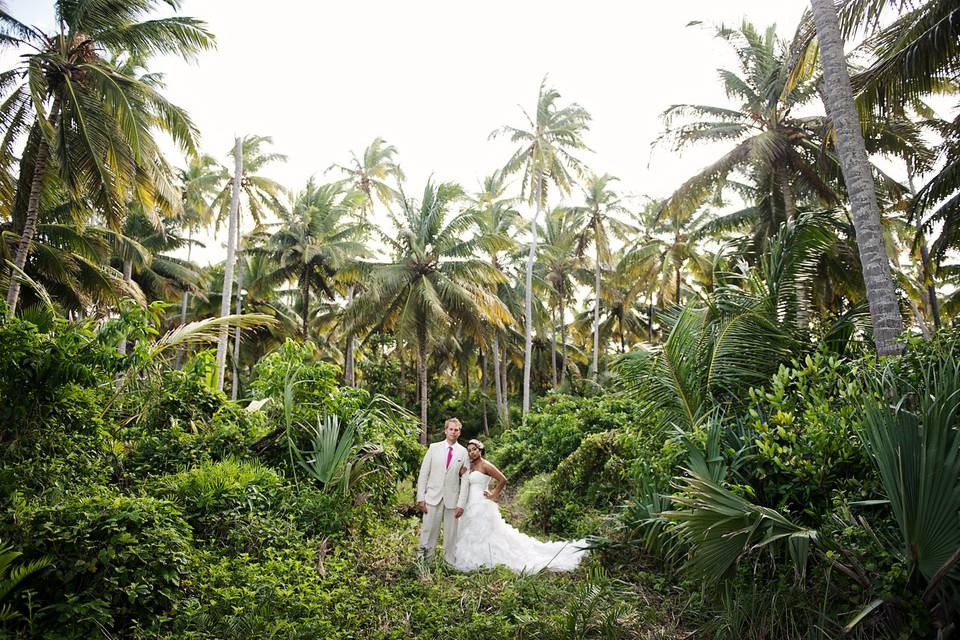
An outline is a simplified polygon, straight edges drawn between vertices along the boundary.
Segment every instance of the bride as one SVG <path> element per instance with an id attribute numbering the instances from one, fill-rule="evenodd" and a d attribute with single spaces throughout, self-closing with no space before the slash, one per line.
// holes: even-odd
<path id="1" fill-rule="evenodd" d="M 459 523 L 455 555 L 455 568 L 461 571 L 471 571 L 479 568 L 504 565 L 518 572 L 533 573 L 546 569 L 556 571 L 569 571 L 575 569 L 586 553 L 586 540 L 566 542 L 543 542 L 522 533 L 504 521 L 496 501 L 506 484 L 506 478 L 497 467 L 484 459 L 484 444 L 477 440 L 470 440 L 467 449 L 471 467 L 461 470 L 461 492 L 469 490 L 467 502 Z M 492 479 L 498 480 L 493 491 L 488 488 Z"/>

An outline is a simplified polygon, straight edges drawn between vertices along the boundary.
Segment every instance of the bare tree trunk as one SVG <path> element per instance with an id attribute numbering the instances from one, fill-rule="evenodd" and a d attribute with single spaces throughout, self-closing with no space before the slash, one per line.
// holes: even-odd
<path id="1" fill-rule="evenodd" d="M 653 319 L 654 307 L 652 299 L 648 303 L 648 340 L 652 343 L 654 338 L 653 325 Z"/>
<path id="2" fill-rule="evenodd" d="M 489 364 L 486 350 L 481 350 L 481 385 L 482 407 L 483 431 L 485 436 L 489 436 L 488 408 L 489 382 Z"/>
<path id="3" fill-rule="evenodd" d="M 532 341 L 533 323 L 532 300 L 532 281 L 537 241 L 537 225 L 541 208 L 542 174 L 538 173 L 537 177 L 535 195 L 536 201 L 535 214 L 531 226 L 531 240 L 526 267 L 525 282 L 525 342 L 523 380 L 522 415 L 526 416 L 529 410 L 530 402 L 530 381 L 532 362 Z"/>
<path id="4" fill-rule="evenodd" d="M 824 104 L 837 135 L 837 150 L 849 197 L 878 355 L 893 355 L 903 351 L 899 337 L 903 329 L 903 324 L 889 262 L 885 249 L 879 208 L 869 161 L 865 148 L 857 110 L 854 101 L 836 11 L 833 0 L 810 0 L 820 46 L 820 56 L 824 72 L 821 88 Z"/>
<path id="5" fill-rule="evenodd" d="M 596 382 L 598 378 L 599 364 L 599 327 L 600 303 L 601 268 L 599 247 L 595 247 L 597 252 L 595 264 L 595 305 L 593 317 L 593 380 Z M 595 238 L 598 238 L 598 230 L 595 223 Z"/>
<path id="6" fill-rule="evenodd" d="M 240 351 L 241 331 L 240 327 L 235 327 L 234 346 L 232 364 L 232 371 L 233 377 L 231 391 L 231 399 L 235 402 L 238 398 L 239 386 L 238 365 L 240 358 Z M 236 307 L 235 313 L 239 316 L 242 312 L 242 291 L 244 276 L 244 262 L 240 262 L 237 278 Z M 237 243 L 239 247 L 239 237 Z"/>
<path id="7" fill-rule="evenodd" d="M 38 221 L 40 198 L 42 194 L 43 183 L 48 165 L 50 149 L 41 131 L 34 161 L 33 172 L 31 179 L 24 227 L 21 233 L 14 260 L 14 265 L 20 270 L 24 270 L 31 246 L 36 233 Z M 10 280 L 6 300 L 11 316 L 16 311 L 19 295 L 21 282 L 19 274 L 11 269 Z M 56 128 L 56 121 L 59 116 L 61 103 L 60 98 L 56 97 L 52 105 L 49 120 L 50 125 Z"/>
<path id="8" fill-rule="evenodd" d="M 418 364 L 420 404 L 421 429 L 420 444 L 427 444 L 428 432 L 428 404 L 427 381 L 427 365 L 426 361 L 427 357 L 427 334 L 424 322 L 418 322 L 417 330 Z"/>
<path id="9" fill-rule="evenodd" d="M 558 384 L 557 353 L 557 335 L 555 309 L 551 308 L 551 380 L 553 388 L 557 388 Z"/>
<path id="10" fill-rule="evenodd" d="M 308 342 L 309 336 L 309 268 L 305 266 L 301 278 L 301 283 L 302 323 L 301 336 L 304 343 Z"/>
<path id="11" fill-rule="evenodd" d="M 186 324 L 188 304 L 189 304 L 189 291 L 185 290 L 182 296 L 181 304 L 180 321 L 181 326 Z M 180 369 L 183 363 L 185 352 L 185 346 L 181 344 L 178 348 L 174 369 Z M 188 247 L 187 262 L 191 262 L 193 229 L 191 226 L 188 230 Z"/>
<path id="12" fill-rule="evenodd" d="M 916 303 L 912 298 L 908 298 L 911 309 L 916 322 L 921 331 L 924 340 L 929 342 L 932 338 L 932 335 L 920 309 Z"/>
<path id="13" fill-rule="evenodd" d="M 503 396 L 503 424 L 508 427 L 510 423 L 509 404 L 508 362 L 507 357 L 507 349 L 505 344 L 502 349 L 501 358 L 501 384 Z"/>
<path id="14" fill-rule="evenodd" d="M 492 342 L 492 348 L 494 375 L 495 395 L 498 420 L 503 424 L 503 409 L 504 403 L 501 373 L 500 350 L 498 337 L 495 331 Z"/>
<path id="15" fill-rule="evenodd" d="M 941 327 L 941 322 L 939 306 L 929 254 L 920 214 L 918 213 L 915 220 L 916 236 L 921 256 L 922 276 L 927 293 L 927 307 L 934 325 L 934 330 L 939 331 Z M 908 184 L 912 196 L 916 194 L 913 177 L 913 172 L 908 165 Z"/>
<path id="16" fill-rule="evenodd" d="M 227 255 L 224 270 L 220 316 L 229 316 L 232 293 L 232 285 L 236 247 L 233 239 L 238 235 L 240 195 L 242 184 L 242 154 L 241 139 L 235 137 L 234 158 L 235 166 L 228 227 Z M 217 350 L 217 389 L 222 391 L 224 386 L 229 329 L 225 324 L 221 329 Z"/>
<path id="17" fill-rule="evenodd" d="M 781 165 L 777 169 L 777 174 L 783 200 L 785 218 L 788 224 L 793 224 L 796 220 L 797 215 L 796 204 L 788 170 L 785 166 Z M 809 312 L 807 283 L 800 276 L 796 282 L 796 324 L 799 329 L 805 329 L 809 327 L 810 316 Z"/>
<path id="18" fill-rule="evenodd" d="M 122 273 L 123 271 L 123 280 L 128 286 L 132 281 L 132 259 L 127 258 L 123 260 Z M 118 351 L 121 355 L 125 355 L 127 351 L 127 340 L 125 335 L 121 340 L 118 346 Z"/>
<path id="19" fill-rule="evenodd" d="M 561 358 L 560 379 L 559 384 L 562 386 L 565 380 L 565 375 L 568 367 L 566 345 L 567 340 L 565 318 L 565 296 L 561 295 L 560 306 L 560 318 L 559 318 L 561 330 Z"/>
<path id="20" fill-rule="evenodd" d="M 355 366 L 354 343 L 354 336 L 352 332 L 348 332 L 345 350 L 344 361 L 344 381 L 346 385 L 351 387 L 355 386 Z M 354 285 L 348 286 L 348 307 L 353 303 L 354 293 Z"/>

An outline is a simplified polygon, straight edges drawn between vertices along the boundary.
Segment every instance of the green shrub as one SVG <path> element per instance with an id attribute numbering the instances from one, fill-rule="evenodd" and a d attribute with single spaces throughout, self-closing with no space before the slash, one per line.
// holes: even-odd
<path id="1" fill-rule="evenodd" d="M 136 476 L 155 475 L 169 473 L 211 460 L 220 460 L 228 456 L 246 456 L 251 445 L 267 432 L 267 417 L 259 412 L 251 412 L 228 400 L 224 394 L 207 386 L 205 368 L 189 366 L 183 370 L 165 371 L 153 395 L 139 394 L 126 400 L 126 409 L 136 416 L 120 434 L 127 450 L 123 462 L 126 470 Z M 137 406 L 138 398 L 142 405 Z"/>
<path id="2" fill-rule="evenodd" d="M 809 524 L 818 524 L 834 506 L 847 501 L 868 499 L 876 495 L 879 485 L 868 456 L 858 436 L 862 421 L 861 402 L 864 392 L 858 381 L 857 366 L 833 356 L 818 352 L 779 370 L 773 377 L 767 390 L 753 389 L 750 393 L 749 417 L 755 446 L 745 471 L 748 483 L 756 493 L 759 503 L 801 516 Z"/>
<path id="3" fill-rule="evenodd" d="M 523 424 L 504 433 L 490 448 L 492 458 L 510 479 L 518 479 L 553 470 L 569 455 L 579 447 L 584 437 L 590 434 L 617 429 L 626 428 L 640 420 L 638 407 L 635 402 L 619 394 L 611 394 L 585 398 L 580 398 L 558 394 L 549 394 L 543 398 L 539 399 Z"/>
<path id="4" fill-rule="evenodd" d="M 156 494 L 167 498 L 179 505 L 185 517 L 192 527 L 198 540 L 216 543 L 227 541 L 238 515 L 268 512 L 280 506 L 285 489 L 282 478 L 274 471 L 255 462 L 229 459 L 217 462 L 207 462 L 176 474 L 160 478 L 150 487 Z"/>
<path id="5" fill-rule="evenodd" d="M 596 524 L 594 516 L 598 513 L 609 513 L 627 496 L 635 490 L 634 465 L 640 454 L 637 438 L 630 433 L 618 431 L 610 431 L 587 436 L 577 450 L 560 463 L 555 471 L 547 476 L 539 476 L 540 480 L 533 488 L 524 487 L 524 498 L 531 515 L 531 524 L 544 531 L 556 534 L 579 536 L 599 533 L 591 528 Z"/>
<path id="6" fill-rule="evenodd" d="M 113 348 L 104 344 L 99 338 L 92 323 L 81 324 L 58 321 L 54 332 L 42 333 L 30 322 L 7 318 L 0 321 L 0 399 L 0 440 L 7 441 L 29 436 L 36 430 L 49 430 L 50 421 L 59 419 L 65 428 L 78 428 L 85 431 L 94 430 L 96 425 L 62 419 L 70 414 L 69 409 L 60 412 L 58 401 L 67 400 L 63 390 L 65 386 L 94 388 L 109 381 L 122 364 L 122 359 Z"/>
<path id="7" fill-rule="evenodd" d="M 184 588 L 191 569 L 191 531 L 178 509 L 169 502 L 150 497 L 129 497 L 101 488 L 87 494 L 67 495 L 57 502 L 29 505 L 20 502 L 16 510 L 20 543 L 33 558 L 48 554 L 54 560 L 46 579 L 39 583 L 37 598 L 42 607 L 37 615 L 44 628 L 59 630 L 59 635 L 49 634 L 44 637 L 83 638 L 99 635 L 100 626 L 122 636 L 132 626 L 167 620 L 175 611 L 180 590 Z"/>

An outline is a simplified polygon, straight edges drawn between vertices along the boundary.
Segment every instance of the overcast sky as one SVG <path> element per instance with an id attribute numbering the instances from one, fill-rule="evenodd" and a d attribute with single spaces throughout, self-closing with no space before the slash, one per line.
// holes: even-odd
<path id="1" fill-rule="evenodd" d="M 203 149 L 226 161 L 234 134 L 268 134 L 289 160 L 266 173 L 291 188 L 300 188 L 312 174 L 321 178 L 331 163 L 345 163 L 379 135 L 398 148 L 409 195 L 419 194 L 427 177 L 461 182 L 468 191 L 476 188 L 484 176 L 503 165 L 513 148 L 508 140 L 488 141 L 489 132 L 505 124 L 522 125 L 520 106 L 532 111 L 542 77 L 561 93 L 560 105 L 575 100 L 594 116 L 586 139 L 593 151 L 582 156 L 593 171 L 619 176 L 624 192 L 662 197 L 720 153 L 720 149 L 692 150 L 679 157 L 663 146 L 651 152 L 651 144 L 663 130 L 660 114 L 671 104 L 685 102 L 728 105 L 715 72 L 718 67 L 736 68 L 729 47 L 704 26 L 685 26 L 690 22 L 738 24 L 745 16 L 760 28 L 776 22 L 782 37 L 790 39 L 807 3 L 802 0 L 674 0 L 666 2 L 489 0 L 469 3 L 446 0 L 323 2 L 226 0 L 184 0 L 181 14 L 204 19 L 216 36 L 219 47 L 192 64 L 160 58 L 150 68 L 164 72 L 170 99 L 189 112 L 201 131 Z M 54 24 L 49 0 L 11 0 L 8 10 L 20 19 L 50 31 Z M 212 243 L 201 259 L 223 259 L 220 243 Z"/>

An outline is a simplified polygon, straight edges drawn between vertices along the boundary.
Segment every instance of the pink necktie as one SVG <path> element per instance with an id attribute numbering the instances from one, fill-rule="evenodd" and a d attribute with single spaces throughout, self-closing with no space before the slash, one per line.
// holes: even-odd
<path id="1" fill-rule="evenodd" d="M 448 447 L 448 452 L 446 462 L 446 467 L 448 468 L 452 458 L 452 447 Z"/>

